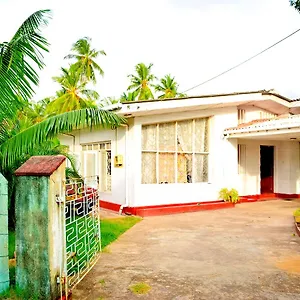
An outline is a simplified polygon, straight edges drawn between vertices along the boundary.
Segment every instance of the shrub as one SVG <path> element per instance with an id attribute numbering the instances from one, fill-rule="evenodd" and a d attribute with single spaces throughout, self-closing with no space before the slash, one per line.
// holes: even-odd
<path id="1" fill-rule="evenodd" d="M 223 199 L 222 200 L 234 203 L 237 203 L 239 201 L 239 197 L 238 192 L 236 189 L 232 189 L 230 190 L 226 188 L 222 188 L 219 193 L 219 198 Z"/>
<path id="2" fill-rule="evenodd" d="M 295 217 L 300 216 L 300 208 L 295 211 L 294 212 L 293 214 Z"/>

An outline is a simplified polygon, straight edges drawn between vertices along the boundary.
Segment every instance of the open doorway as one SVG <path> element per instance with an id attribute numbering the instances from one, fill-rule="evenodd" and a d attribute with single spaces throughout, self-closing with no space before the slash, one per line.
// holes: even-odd
<path id="1" fill-rule="evenodd" d="M 265 194 L 274 193 L 274 146 L 260 146 L 260 167 L 261 187 L 261 194 Z"/>

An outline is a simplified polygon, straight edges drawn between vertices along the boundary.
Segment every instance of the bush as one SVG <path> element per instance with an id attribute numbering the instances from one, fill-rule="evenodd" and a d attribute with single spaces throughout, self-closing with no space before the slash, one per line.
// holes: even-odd
<path id="1" fill-rule="evenodd" d="M 236 189 L 232 189 L 230 190 L 226 188 L 222 188 L 219 193 L 219 198 L 220 198 L 225 201 L 229 202 L 236 203 L 239 201 L 239 197 L 238 192 Z"/>
<path id="2" fill-rule="evenodd" d="M 295 217 L 300 216 L 300 208 L 295 211 L 294 212 L 293 214 Z"/>

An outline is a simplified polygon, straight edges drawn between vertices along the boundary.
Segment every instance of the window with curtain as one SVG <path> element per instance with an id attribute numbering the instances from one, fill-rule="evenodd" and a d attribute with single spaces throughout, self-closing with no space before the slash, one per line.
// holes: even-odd
<path id="1" fill-rule="evenodd" d="M 146 184 L 190 183 L 208 182 L 208 157 L 209 153 L 208 146 L 208 118 L 194 119 L 182 121 L 147 125 L 142 126 L 142 183 Z"/>

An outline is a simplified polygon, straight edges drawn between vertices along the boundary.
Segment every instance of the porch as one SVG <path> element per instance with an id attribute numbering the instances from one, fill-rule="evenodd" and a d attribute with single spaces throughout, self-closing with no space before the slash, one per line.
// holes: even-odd
<path id="1" fill-rule="evenodd" d="M 241 124 L 234 128 L 229 128 L 224 131 L 224 137 L 233 143 L 236 143 L 238 156 L 238 188 L 241 195 L 247 195 L 253 198 L 264 197 L 295 198 L 300 194 L 300 174 L 299 170 L 300 160 L 299 146 L 300 136 L 300 115 L 293 115 L 295 116 L 284 117 L 267 120 L 259 120 L 253 121 L 247 124 Z"/>

